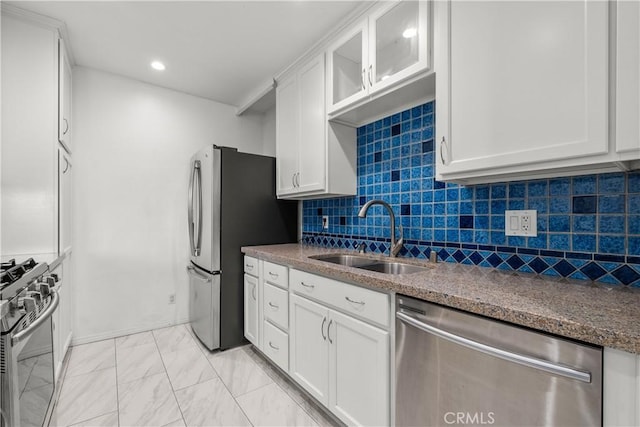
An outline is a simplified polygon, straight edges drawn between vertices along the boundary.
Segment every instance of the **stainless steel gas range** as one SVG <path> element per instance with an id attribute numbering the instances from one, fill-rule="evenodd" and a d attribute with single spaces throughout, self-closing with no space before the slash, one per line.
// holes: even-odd
<path id="1" fill-rule="evenodd" d="M 32 258 L 22 263 L 16 264 L 15 259 L 1 265 L 0 282 L 0 427 L 10 427 L 42 426 L 47 425 L 51 414 L 55 385 L 54 377 L 52 315 L 58 304 L 58 298 L 55 288 L 57 277 L 48 274 L 48 265 L 44 263 L 36 263 Z"/>

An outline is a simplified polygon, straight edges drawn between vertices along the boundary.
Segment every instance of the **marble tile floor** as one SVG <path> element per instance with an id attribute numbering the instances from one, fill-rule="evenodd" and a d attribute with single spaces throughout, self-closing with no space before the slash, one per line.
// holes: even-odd
<path id="1" fill-rule="evenodd" d="M 210 352 L 193 335 L 187 324 L 170 327 L 72 347 L 59 396 L 49 426 L 287 426 L 335 426 L 341 424 L 323 410 L 250 345 L 223 351 Z"/>

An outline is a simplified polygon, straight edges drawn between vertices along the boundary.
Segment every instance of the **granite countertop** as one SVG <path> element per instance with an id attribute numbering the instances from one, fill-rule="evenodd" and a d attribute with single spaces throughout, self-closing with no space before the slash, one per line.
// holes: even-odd
<path id="1" fill-rule="evenodd" d="M 602 346 L 640 354 L 640 290 L 618 286 L 610 286 L 588 282 L 523 273 L 509 272 L 482 267 L 443 262 L 432 264 L 425 260 L 409 258 L 399 258 L 403 262 L 430 267 L 427 271 L 403 275 L 389 275 L 307 258 L 311 256 L 334 253 L 348 253 L 353 251 L 330 249 L 299 244 L 242 247 L 242 251 L 247 255 L 370 288 L 398 293 L 562 336 Z M 374 258 L 389 259 L 378 255 L 368 254 Z"/>

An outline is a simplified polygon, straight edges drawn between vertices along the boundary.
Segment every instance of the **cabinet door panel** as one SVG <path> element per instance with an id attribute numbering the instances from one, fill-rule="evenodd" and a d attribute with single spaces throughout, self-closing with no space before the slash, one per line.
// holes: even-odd
<path id="1" fill-rule="evenodd" d="M 616 135 L 616 147 L 618 152 L 633 152 L 637 153 L 640 149 L 640 80 L 638 76 L 640 76 L 640 3 L 633 1 L 622 1 L 617 3 L 617 65 L 616 114 L 617 118 Z"/>
<path id="2" fill-rule="evenodd" d="M 298 191 L 302 192 L 325 189 L 326 153 L 327 146 L 326 141 L 325 86 L 324 53 L 322 54 L 301 69 L 299 76 L 300 106 L 299 172 L 298 183 Z"/>
<path id="3" fill-rule="evenodd" d="M 428 68 L 429 51 L 428 46 L 429 39 L 428 34 L 428 2 L 404 1 L 391 4 L 371 16 L 369 27 L 369 53 L 371 78 L 367 77 L 372 91 L 376 91 Z"/>
<path id="4" fill-rule="evenodd" d="M 343 35 L 335 44 L 328 49 L 329 73 L 329 98 L 328 113 L 333 112 L 367 95 L 369 86 L 367 79 L 368 59 L 368 23 L 365 19 L 362 23 Z"/>
<path id="5" fill-rule="evenodd" d="M 60 38 L 58 49 L 58 61 L 59 65 L 58 88 L 59 103 L 58 110 L 58 138 L 68 151 L 72 152 L 71 125 L 72 78 L 71 69 L 67 55 L 64 41 Z"/>
<path id="6" fill-rule="evenodd" d="M 298 135 L 299 113 L 299 97 L 297 81 L 295 76 L 278 84 L 276 98 L 276 151 L 277 173 L 277 195 L 289 193 L 295 191 L 295 175 L 298 171 Z"/>
<path id="7" fill-rule="evenodd" d="M 289 332 L 290 342 L 290 351 L 289 362 L 290 374 L 300 385 L 325 406 L 328 404 L 329 381 L 328 342 L 326 338 L 326 326 L 328 322 L 328 309 L 320 305 L 295 295 L 290 295 L 290 328 Z"/>
<path id="8" fill-rule="evenodd" d="M 258 279 L 252 275 L 244 274 L 244 335 L 250 342 L 259 347 L 258 332 Z"/>
<path id="9" fill-rule="evenodd" d="M 389 425 L 389 336 L 387 332 L 331 310 L 328 337 L 330 341 L 330 395 L 329 409 L 348 425 Z"/>
<path id="10" fill-rule="evenodd" d="M 606 2 L 585 1 L 547 2 L 465 2 L 451 1 L 444 15 L 449 30 L 440 32 L 444 41 L 440 46 L 449 56 L 438 57 L 436 91 L 446 99 L 437 103 L 436 126 L 438 142 L 447 141 L 439 146 L 444 164 L 438 155 L 437 172 L 442 176 L 451 173 L 539 163 L 607 153 L 608 149 L 608 6 Z"/>

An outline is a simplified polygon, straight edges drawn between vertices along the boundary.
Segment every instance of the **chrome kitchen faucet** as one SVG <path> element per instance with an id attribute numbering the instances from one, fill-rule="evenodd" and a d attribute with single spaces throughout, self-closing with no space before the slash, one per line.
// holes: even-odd
<path id="1" fill-rule="evenodd" d="M 390 228 L 391 246 L 389 252 L 389 257 L 396 257 L 398 253 L 399 253 L 403 246 L 403 230 L 402 225 L 399 226 L 400 230 L 400 239 L 396 241 L 395 232 L 395 216 L 391 207 L 388 203 L 382 200 L 375 199 L 367 202 L 360 210 L 357 217 L 365 218 L 368 210 L 371 206 L 377 204 L 385 207 L 390 217 Z"/>

